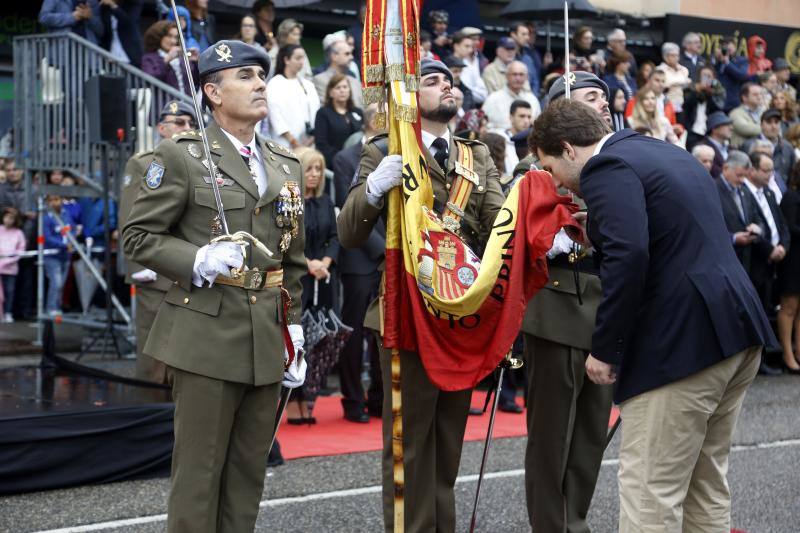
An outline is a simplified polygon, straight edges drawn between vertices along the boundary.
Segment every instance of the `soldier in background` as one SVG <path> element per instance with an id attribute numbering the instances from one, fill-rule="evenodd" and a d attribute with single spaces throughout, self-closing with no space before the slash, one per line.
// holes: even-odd
<path id="1" fill-rule="evenodd" d="M 142 352 L 149 332 L 159 306 L 165 294 L 172 284 L 171 280 L 135 263 L 126 254 L 125 277 L 126 283 L 136 285 L 136 311 L 135 316 L 137 345 L 136 378 L 159 383 L 166 383 L 166 365 Z M 124 227 L 133 204 L 143 184 L 146 171 L 153 159 L 155 153 L 151 150 L 138 153 L 129 159 L 125 167 L 120 199 L 118 219 L 120 228 Z M 160 140 L 171 138 L 179 133 L 196 128 L 196 119 L 194 109 L 187 103 L 173 99 L 162 108 L 157 126 L 157 130 Z"/>
<path id="2" fill-rule="evenodd" d="M 525 459 L 525 483 L 529 521 L 534 531 L 566 533 L 589 532 L 586 520 L 605 448 L 613 391 L 611 385 L 597 385 L 587 377 L 584 366 L 591 344 L 597 310 L 601 297 L 600 279 L 590 250 L 576 247 L 563 231 L 556 235 L 553 247 L 548 253 L 549 281 L 530 301 L 522 326 L 528 383 L 528 441 Z M 611 117 L 608 107 L 608 86 L 588 71 L 570 73 L 571 98 L 595 109 L 611 127 Z M 548 103 L 565 96 L 564 75 L 553 83 L 548 94 Z M 534 151 L 520 162 L 515 173 L 527 171 L 532 163 L 538 165 Z M 583 209 L 586 205 L 576 196 L 575 200 Z"/>

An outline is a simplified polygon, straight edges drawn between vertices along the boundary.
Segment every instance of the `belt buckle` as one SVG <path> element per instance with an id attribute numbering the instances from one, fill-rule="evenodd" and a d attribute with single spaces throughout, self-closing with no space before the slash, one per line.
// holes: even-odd
<path id="1" fill-rule="evenodd" d="M 259 290 L 263 289 L 266 282 L 266 272 L 259 271 L 257 267 L 256 268 L 243 272 L 243 288 L 251 290 Z"/>

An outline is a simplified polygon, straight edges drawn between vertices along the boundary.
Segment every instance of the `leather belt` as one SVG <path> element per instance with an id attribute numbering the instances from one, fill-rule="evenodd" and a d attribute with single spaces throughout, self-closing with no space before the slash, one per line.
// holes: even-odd
<path id="1" fill-rule="evenodd" d="M 281 287 L 283 282 L 283 269 L 266 271 L 258 268 L 253 268 L 246 271 L 239 273 L 238 277 L 233 278 L 219 274 L 215 279 L 215 283 L 243 288 L 249 290 L 262 290 L 268 288 Z"/>

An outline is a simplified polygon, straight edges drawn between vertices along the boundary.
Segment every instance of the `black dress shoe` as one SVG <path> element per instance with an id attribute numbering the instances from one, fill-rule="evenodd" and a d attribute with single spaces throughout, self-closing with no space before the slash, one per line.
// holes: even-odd
<path id="1" fill-rule="evenodd" d="M 279 442 L 276 440 L 274 443 L 272 448 L 269 453 L 268 458 L 267 467 L 276 467 L 284 464 L 284 460 L 281 453 L 280 448 Z"/>
<path id="2" fill-rule="evenodd" d="M 299 418 L 287 418 L 287 423 L 291 425 L 303 425 L 305 422 L 305 418 L 301 417 Z"/>
<path id="3" fill-rule="evenodd" d="M 779 375 L 783 373 L 782 369 L 778 368 L 772 367 L 768 365 L 762 361 L 759 367 L 758 374 L 770 376 L 774 376 Z"/>
<path id="4" fill-rule="evenodd" d="M 516 403 L 503 403 L 499 404 L 498 409 L 501 411 L 510 413 L 519 414 L 523 412 L 523 408 Z"/>
<path id="5" fill-rule="evenodd" d="M 784 371 L 789 374 L 794 375 L 800 375 L 800 368 L 794 369 L 789 367 L 784 362 Z"/>
<path id="6" fill-rule="evenodd" d="M 357 423 L 369 423 L 370 419 L 369 415 L 363 411 L 345 411 L 344 418 L 349 421 Z"/>
<path id="7" fill-rule="evenodd" d="M 382 418 L 382 408 L 380 407 L 375 407 L 367 405 L 367 413 L 370 417 L 381 418 Z"/>
<path id="8" fill-rule="evenodd" d="M 474 407 L 470 407 L 468 414 L 472 416 L 482 416 L 484 413 L 483 409 Z"/>

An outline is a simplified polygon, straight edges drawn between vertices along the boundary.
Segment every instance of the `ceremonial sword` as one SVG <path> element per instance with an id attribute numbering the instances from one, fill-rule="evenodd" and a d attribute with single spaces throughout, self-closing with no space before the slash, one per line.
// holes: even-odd
<path id="1" fill-rule="evenodd" d="M 205 156 L 211 177 L 210 179 L 217 213 L 216 217 L 221 229 L 221 235 L 211 239 L 211 244 L 222 241 L 229 241 L 242 246 L 242 251 L 244 256 L 244 247 L 248 244 L 248 240 L 269 256 L 274 255 L 267 247 L 256 238 L 247 232 L 241 231 L 230 233 L 225 214 L 219 186 L 216 179 L 218 174 L 216 166 L 211 157 L 211 153 L 204 123 L 202 110 L 197 95 L 189 61 L 189 56 L 175 0 L 170 0 L 171 7 L 177 28 L 183 64 L 187 78 Z M 279 401 L 272 438 L 267 452 L 269 453 L 276 439 L 277 431 L 287 406 L 292 389 L 284 388 Z M 238 278 L 241 274 L 239 269 L 231 268 L 231 278 Z"/>
<path id="2" fill-rule="evenodd" d="M 487 431 L 477 483 L 474 503 L 469 532 L 474 533 L 477 519 L 477 512 L 482 481 L 484 477 L 494 425 L 499 403 L 499 395 L 502 389 L 502 382 L 506 368 L 515 369 L 521 368 L 523 364 L 521 360 L 511 356 L 510 351 L 499 364 L 499 373 L 495 390 L 492 408 L 490 414 L 489 423 Z"/>

